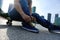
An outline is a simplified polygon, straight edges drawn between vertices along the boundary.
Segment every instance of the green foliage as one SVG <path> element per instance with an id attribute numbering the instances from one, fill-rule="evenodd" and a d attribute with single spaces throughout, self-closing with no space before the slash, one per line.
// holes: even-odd
<path id="1" fill-rule="evenodd" d="M 4 17 L 5 18 L 9 17 L 8 14 L 9 13 L 3 13 L 3 12 L 0 7 L 0 16 Z"/>
<path id="2" fill-rule="evenodd" d="M 8 14 L 9 13 L 0 13 L 0 17 L 1 16 L 5 18 L 9 17 Z"/>

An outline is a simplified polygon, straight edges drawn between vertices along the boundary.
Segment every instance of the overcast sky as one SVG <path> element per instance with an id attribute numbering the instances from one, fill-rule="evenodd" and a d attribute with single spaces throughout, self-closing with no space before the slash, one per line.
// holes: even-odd
<path id="1" fill-rule="evenodd" d="M 32 0 L 33 4 L 32 2 L 32 6 L 36 6 L 36 12 L 40 15 L 44 15 L 45 19 L 47 19 L 47 14 L 50 13 L 52 14 L 52 20 L 51 20 L 53 24 L 54 20 L 54 17 L 56 16 L 54 16 L 57 12 L 60 16 L 60 0 Z M 2 9 L 6 12 L 7 12 L 9 3 L 13 3 L 13 0 L 4 0 L 3 3 Z M 0 2 L 1 2 L 1 1 L 0 0 Z"/>

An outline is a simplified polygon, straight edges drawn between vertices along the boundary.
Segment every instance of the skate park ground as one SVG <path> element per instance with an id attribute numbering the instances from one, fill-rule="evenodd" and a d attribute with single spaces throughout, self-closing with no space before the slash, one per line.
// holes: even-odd
<path id="1" fill-rule="evenodd" d="M 21 24 L 21 22 L 15 21 L 11 22 L 14 23 L 12 24 L 16 26 L 6 26 L 6 24 L 7 20 L 1 17 L 0 18 L 0 40 L 60 40 L 60 34 L 57 34 L 51 33 L 47 30 L 49 29 L 47 29 L 42 26 L 38 24 L 37 23 L 35 27 L 39 29 L 40 32 L 38 33 L 34 33 L 26 31 L 20 28 Z"/>

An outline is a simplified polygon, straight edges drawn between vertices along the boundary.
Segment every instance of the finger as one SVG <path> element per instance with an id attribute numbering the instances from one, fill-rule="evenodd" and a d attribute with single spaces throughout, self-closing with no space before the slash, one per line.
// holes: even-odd
<path id="1" fill-rule="evenodd" d="M 30 17 L 29 19 L 25 20 L 27 22 L 31 22 L 31 21 Z"/>
<path id="2" fill-rule="evenodd" d="M 31 20 L 33 20 L 33 17 L 31 15 Z"/>

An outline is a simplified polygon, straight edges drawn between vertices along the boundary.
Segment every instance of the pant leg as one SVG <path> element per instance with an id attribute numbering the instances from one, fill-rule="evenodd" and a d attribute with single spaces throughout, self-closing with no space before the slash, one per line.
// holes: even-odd
<path id="1" fill-rule="evenodd" d="M 21 16 L 16 10 L 17 9 L 13 9 L 10 13 L 9 11 L 8 14 L 11 19 L 12 20 L 23 21 L 23 20 Z"/>
<path id="2" fill-rule="evenodd" d="M 14 7 L 12 3 L 10 6 L 9 4 L 9 8 L 8 13 L 11 19 L 14 20 L 22 20 L 23 21 L 22 17 L 21 16 Z M 24 12 L 26 14 L 30 16 L 30 12 L 27 0 L 20 0 L 19 2 L 21 5 L 22 9 Z"/>
<path id="3" fill-rule="evenodd" d="M 25 22 L 21 15 L 19 14 L 20 13 L 15 10 L 17 9 L 13 9 L 10 13 L 9 11 L 8 14 L 12 20 L 22 21 Z M 27 7 L 25 11 L 24 9 L 25 14 L 29 15 L 30 17 L 30 12 L 26 10 L 28 10 Z"/>
<path id="4" fill-rule="evenodd" d="M 39 14 L 35 13 L 33 13 L 32 16 L 36 18 L 36 21 L 44 27 L 46 28 L 50 28 L 50 24 L 52 27 L 52 23 L 49 22 L 45 19 L 41 18 Z"/>

